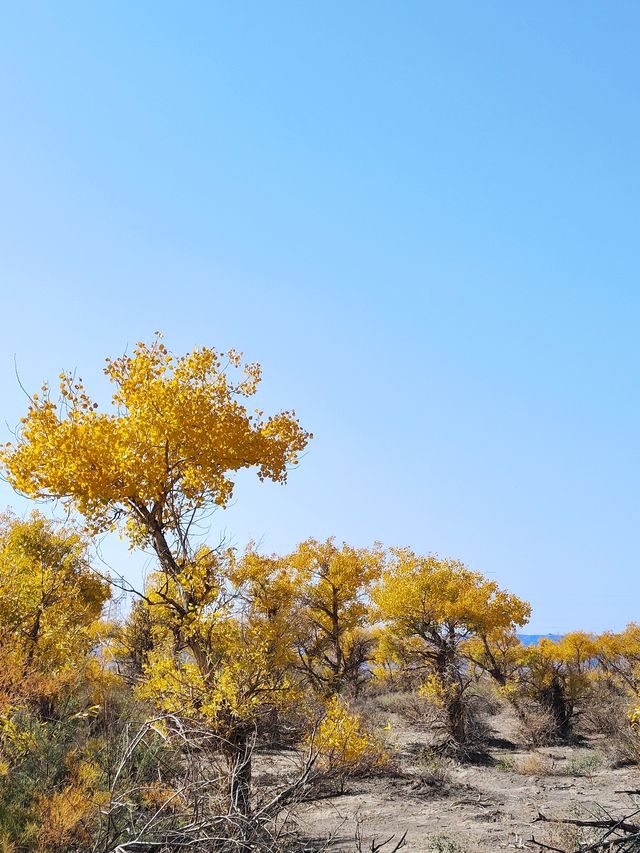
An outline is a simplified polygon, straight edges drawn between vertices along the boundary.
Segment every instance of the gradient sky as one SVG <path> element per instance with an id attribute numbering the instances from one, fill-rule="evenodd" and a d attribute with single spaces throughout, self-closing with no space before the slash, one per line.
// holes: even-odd
<path id="1" fill-rule="evenodd" d="M 285 488 L 241 476 L 233 508 L 214 517 L 214 525 L 239 545 L 258 537 L 267 550 L 288 549 L 304 537 L 333 535 L 360 546 L 378 540 L 461 559 L 533 602 L 532 632 L 617 629 L 640 616 L 638 454 L 639 423 L 640 7 L 636 2 L 351 2 L 104 3 L 3 3 L 0 35 L 0 285 L 1 290 L 0 387 L 4 441 L 26 407 L 14 373 L 14 355 L 22 381 L 31 391 L 64 368 L 77 368 L 89 386 L 104 397 L 102 361 L 161 328 L 168 346 L 178 352 L 203 344 L 237 348 L 264 365 L 262 402 L 267 410 L 292 406 L 317 438 Z M 111 542 L 104 552 L 134 578 L 142 563 Z M 0 483 L 0 504 L 25 505 Z"/>

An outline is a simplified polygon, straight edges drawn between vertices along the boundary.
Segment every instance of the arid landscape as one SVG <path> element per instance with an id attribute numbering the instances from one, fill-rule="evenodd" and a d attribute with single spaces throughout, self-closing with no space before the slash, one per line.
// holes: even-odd
<path id="1" fill-rule="evenodd" d="M 544 850 L 532 838 L 557 849 L 570 850 L 602 836 L 594 829 L 540 822 L 540 812 L 548 818 L 595 819 L 628 816 L 640 802 L 640 770 L 617 761 L 615 745 L 602 735 L 587 735 L 578 742 L 530 749 L 518 741 L 518 722 L 512 711 L 504 706 L 490 719 L 491 733 L 483 763 L 462 763 L 432 756 L 424 729 L 414 727 L 398 713 L 390 712 L 385 734 L 398 753 L 398 773 L 351 779 L 344 794 L 319 798 L 296 808 L 296 818 L 303 833 L 320 845 L 330 836 L 329 850 L 355 851 L 354 836 L 359 826 L 364 843 L 361 849 L 370 850 L 370 844 L 396 836 L 383 850 L 390 850 L 406 832 L 405 850 L 409 853 L 487 853 L 498 850 Z M 286 771 L 289 759 L 260 754 L 258 776 L 268 783 L 278 771 Z"/>

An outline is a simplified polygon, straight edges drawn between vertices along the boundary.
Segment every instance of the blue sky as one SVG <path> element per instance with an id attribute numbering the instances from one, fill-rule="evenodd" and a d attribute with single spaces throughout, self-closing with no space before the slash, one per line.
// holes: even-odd
<path id="1" fill-rule="evenodd" d="M 333 535 L 359 545 L 376 540 L 460 558 L 533 602 L 532 631 L 618 628 L 640 616 L 638 458 L 640 131 L 640 9 L 636 3 L 352 2 L 343 3 L 5 3 L 0 31 L 0 281 L 3 321 L 0 342 L 0 388 L 6 437 L 26 407 L 14 373 L 14 355 L 27 388 L 74 366 L 99 396 L 106 390 L 100 375 L 102 360 L 161 328 L 169 347 L 180 352 L 196 345 L 235 346 L 264 365 L 262 401 L 267 409 L 293 406 L 317 438 L 285 489 L 240 477 L 234 506 L 213 520 L 236 544 L 258 537 L 268 550 L 287 549 L 305 537 Z M 107 556 L 134 577 L 142 562 L 109 542 Z M 25 505 L 0 485 L 0 504 Z"/>

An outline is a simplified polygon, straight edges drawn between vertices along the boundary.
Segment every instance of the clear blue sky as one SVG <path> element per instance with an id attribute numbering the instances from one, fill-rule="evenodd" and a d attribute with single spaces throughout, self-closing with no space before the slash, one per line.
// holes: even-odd
<path id="1" fill-rule="evenodd" d="M 198 345 L 235 346 L 264 365 L 263 404 L 270 409 L 293 406 L 317 439 L 285 489 L 241 477 L 235 506 L 214 520 L 238 545 L 255 536 L 270 550 L 286 549 L 311 534 L 365 544 L 375 539 L 460 558 L 532 601 L 532 631 L 618 628 L 640 616 L 638 453 L 639 424 L 640 7 L 634 2 L 362 2 L 91 3 L 4 3 L 0 33 L 0 279 L 3 318 L 0 351 L 1 418 L 13 427 L 26 406 L 14 375 L 14 355 L 27 388 L 76 366 L 89 385 L 100 382 L 101 359 L 160 329 L 176 352 Z M 140 563 L 109 544 L 110 556 L 135 575 Z M 3 485 L 0 502 L 25 508 Z"/>

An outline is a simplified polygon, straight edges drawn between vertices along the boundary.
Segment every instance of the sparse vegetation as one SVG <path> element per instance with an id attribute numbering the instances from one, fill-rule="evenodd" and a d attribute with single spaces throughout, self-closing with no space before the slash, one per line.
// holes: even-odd
<path id="1" fill-rule="evenodd" d="M 427 841 L 428 845 L 427 850 L 431 853 L 466 853 L 465 849 L 455 841 L 443 835 L 433 835 Z"/>
<path id="2" fill-rule="evenodd" d="M 566 768 L 566 774 L 572 776 L 582 776 L 591 777 L 602 767 L 603 759 L 600 754 L 595 752 L 581 756 L 576 756 L 570 759 Z"/>

